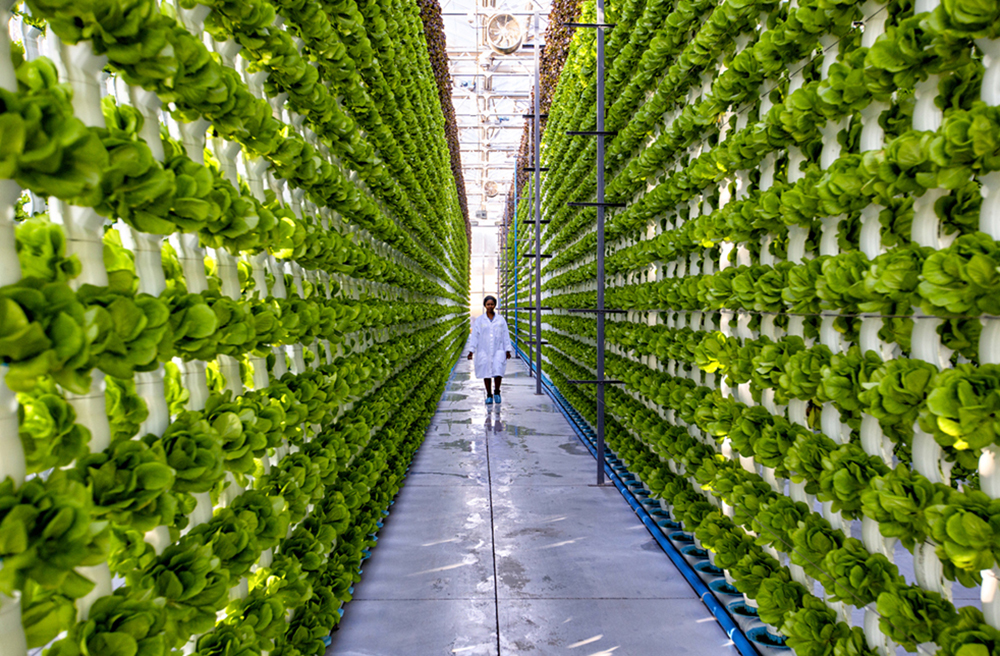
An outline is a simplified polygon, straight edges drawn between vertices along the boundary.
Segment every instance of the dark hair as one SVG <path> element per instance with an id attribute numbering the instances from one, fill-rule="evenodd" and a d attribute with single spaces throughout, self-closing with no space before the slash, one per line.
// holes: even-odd
<path id="1" fill-rule="evenodd" d="M 497 299 L 494 296 L 490 295 L 489 295 L 484 298 L 483 302 L 484 308 L 485 306 L 487 301 L 492 299 L 496 307 L 497 303 Z"/>

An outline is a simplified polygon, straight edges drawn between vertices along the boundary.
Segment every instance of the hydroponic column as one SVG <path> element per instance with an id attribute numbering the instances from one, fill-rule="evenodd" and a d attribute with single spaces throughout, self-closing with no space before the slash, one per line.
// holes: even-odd
<path id="1" fill-rule="evenodd" d="M 295 189 L 286 184 L 283 188 L 285 204 L 291 209 L 298 220 L 304 222 L 304 215 L 302 203 L 305 195 L 303 189 Z M 305 299 L 305 290 L 303 285 L 304 273 L 304 268 L 293 260 L 287 260 L 282 263 L 285 274 L 291 276 L 295 291 L 300 299 Z M 306 347 L 302 342 L 289 346 L 289 353 L 294 366 L 293 373 L 303 373 L 306 369 L 303 354 Z M 289 123 L 298 127 L 304 119 L 300 116 L 287 112 L 290 119 Z"/>
<path id="2" fill-rule="evenodd" d="M 168 240 L 177 252 L 188 293 L 200 294 L 208 288 L 204 261 L 205 253 L 199 242 L 197 233 L 173 233 Z M 182 144 L 188 157 L 197 164 L 203 165 L 206 134 L 209 124 L 203 118 L 187 123 L 170 122 L 177 132 L 176 136 Z M 202 409 L 208 397 L 208 391 L 205 375 L 205 362 L 191 360 L 190 362 L 176 361 L 184 375 L 184 387 L 190 391 L 189 409 L 196 410 Z"/>
<path id="3" fill-rule="evenodd" d="M 890 107 L 886 102 L 873 100 L 861 110 L 862 124 L 859 147 L 860 152 L 882 149 L 884 141 L 884 132 L 878 118 Z M 870 260 L 883 252 L 881 237 L 880 207 L 873 203 L 862 209 L 860 240 L 859 248 Z M 885 31 L 885 23 L 888 13 L 885 6 L 874 0 L 867 0 L 861 10 L 865 18 L 861 41 L 861 47 L 870 48 Z M 873 325 L 876 333 L 882 321 L 866 317 L 862 322 L 862 338 L 867 346 L 872 347 L 870 332 Z"/>
<path id="4" fill-rule="evenodd" d="M 166 285 L 162 262 L 162 236 L 144 233 L 119 222 L 116 226 L 121 235 L 123 244 L 132 251 L 135 257 L 135 267 L 139 282 L 138 292 L 158 297 L 165 291 Z M 129 98 L 133 106 L 140 111 L 144 120 L 139 134 L 149 147 L 153 157 L 161 163 L 165 157 L 160 136 L 160 123 L 159 118 L 161 103 L 157 96 L 139 87 L 126 85 L 120 76 L 117 80 L 119 100 Z M 145 403 L 149 414 L 139 431 L 140 436 L 146 434 L 162 435 L 169 422 L 169 414 L 164 393 L 164 368 L 161 364 L 155 372 L 137 372 L 135 376 L 137 392 Z"/>
<path id="5" fill-rule="evenodd" d="M 236 301 L 241 300 L 241 291 L 236 258 L 223 247 L 212 248 L 212 254 L 216 264 L 216 271 L 220 279 L 221 294 Z M 220 138 L 212 138 L 212 149 L 227 181 L 236 189 L 240 188 L 235 158 L 240 150 L 240 145 Z M 235 357 L 224 354 L 218 354 L 217 361 L 227 389 L 234 399 L 243 394 L 244 390 L 240 370 L 240 363 Z M 232 473 L 227 471 L 225 477 L 225 488 L 220 495 L 219 506 L 226 506 L 246 490 L 236 481 Z M 231 64 L 232 56 L 238 47 L 230 41 L 223 44 L 216 43 L 217 52 L 224 53 L 222 57 Z M 245 597 L 247 584 L 245 576 L 241 581 L 236 583 L 230 593 L 230 599 Z"/>
<path id="6" fill-rule="evenodd" d="M 15 393 L 8 388 L 4 380 L 8 368 L 4 365 L 0 365 L 0 456 L 0 481 L 10 476 L 17 486 L 24 482 L 26 465 L 24 452 L 18 433 L 18 401 Z M 0 180 L 0 261 L 14 263 L 18 261 L 15 245 L 14 216 L 16 203 L 20 197 L 20 187 L 11 180 Z M 0 266 L 0 287 L 16 283 L 21 278 L 19 266 Z M 5 12 L 0 11 L 0 27 L 6 28 Z M 0 37 L 0 50 L 5 46 Z M 0 29 L 0 35 L 5 35 L 4 31 Z"/>
<path id="7" fill-rule="evenodd" d="M 221 294 L 231 299 L 239 300 L 241 296 L 237 259 L 223 247 L 212 248 L 212 255 L 216 265 L 216 270 L 221 282 Z M 236 189 L 240 188 L 235 157 L 240 150 L 240 145 L 220 138 L 213 138 L 212 147 L 226 179 Z M 217 357 L 219 369 L 226 383 L 226 388 L 235 397 L 243 393 L 243 385 L 240 373 L 239 361 L 234 357 L 220 353 Z"/>
<path id="8" fill-rule="evenodd" d="M 82 266 L 81 274 L 70 283 L 77 289 L 84 284 L 107 286 L 108 280 L 103 258 L 103 243 L 104 219 L 91 208 L 73 206 L 61 200 L 53 200 L 50 204 L 50 211 L 54 222 L 62 225 L 67 236 L 67 254 L 76 255 Z M 74 114 L 88 127 L 104 128 L 105 124 L 101 104 L 101 86 L 102 70 L 107 61 L 106 57 L 93 55 L 90 42 L 84 41 L 75 45 L 68 45 L 55 41 L 47 45 L 58 54 L 61 70 L 72 89 Z M 109 447 L 111 435 L 105 404 L 105 388 L 104 373 L 96 369 L 91 372 L 91 385 L 88 393 L 81 395 L 66 393 L 67 399 L 75 409 L 78 423 L 86 427 L 91 433 L 89 447 L 92 452 L 100 452 Z M 107 563 L 90 567 L 78 567 L 76 571 L 96 584 L 90 593 L 77 599 L 75 603 L 80 620 L 86 620 L 94 600 L 112 593 L 111 576 Z"/>
<path id="9" fill-rule="evenodd" d="M 329 298 L 329 290 L 321 279 L 322 273 L 321 269 L 311 269 L 300 266 L 304 279 L 312 286 L 312 299 L 321 301 Z M 303 199 L 301 202 L 302 216 L 308 216 L 309 224 L 323 226 L 323 222 L 319 215 L 319 208 L 308 199 Z M 326 364 L 325 360 L 326 348 L 321 357 L 321 344 L 327 341 L 319 336 L 307 347 L 314 355 L 314 368 Z"/>
<path id="10" fill-rule="evenodd" d="M 21 596 L 19 592 L 15 592 L 15 597 L 9 597 L 0 593 L 0 634 L 4 639 L 0 651 L 5 656 L 22 656 L 27 654 L 27 644 L 21 618 L 22 613 L 20 600 Z"/>
<path id="11" fill-rule="evenodd" d="M 974 41 L 983 54 L 982 62 L 984 69 L 980 99 L 986 104 L 994 107 L 1000 105 L 1000 39 L 979 38 Z M 1000 171 L 992 171 L 979 176 L 983 199 L 980 214 L 979 229 L 995 240 L 1000 240 Z M 990 569 L 982 572 L 981 600 L 986 621 L 994 628 L 1000 628 L 1000 567 L 995 563 Z M 984 447 L 978 465 L 981 489 L 992 498 L 1000 498 L 1000 448 L 995 443 Z M 978 349 L 980 364 L 1000 364 L 1000 320 L 994 317 L 984 318 Z"/>
<path id="12" fill-rule="evenodd" d="M 166 289 L 161 253 L 163 237 L 142 232 L 126 225 L 120 220 L 114 225 L 121 238 L 122 245 L 133 253 L 139 293 L 159 297 Z M 149 434 L 161 436 L 169 425 L 170 417 L 165 395 L 164 368 L 162 363 L 154 372 L 135 372 L 135 390 L 147 409 L 147 418 L 140 424 L 137 438 Z M 140 88 L 126 84 L 120 76 L 115 81 L 115 96 L 120 104 L 128 102 L 142 114 L 143 122 L 139 134 L 149 147 L 153 158 L 160 162 L 165 158 L 160 135 L 159 115 L 161 103 L 155 95 Z M 160 525 L 145 533 L 144 539 L 160 554 L 170 543 L 170 533 L 168 527 Z"/>
<path id="13" fill-rule="evenodd" d="M 1000 39 L 978 38 L 975 42 L 983 54 L 982 62 L 985 69 L 982 82 L 980 99 L 986 104 L 994 107 L 1000 105 Z M 1000 171 L 992 171 L 979 177 L 983 199 L 980 214 L 979 229 L 994 239 L 1000 241 Z M 1000 320 L 989 318 L 983 320 L 983 330 L 980 337 L 979 350 L 980 362 L 986 364 L 1000 364 Z M 995 498 L 1000 497 L 1000 477 L 991 470 L 989 480 L 982 479 L 983 489 Z M 997 450 L 995 446 L 989 446 L 990 458 L 998 458 Z"/>
<path id="14" fill-rule="evenodd" d="M 935 204 L 948 191 L 938 188 L 930 188 L 914 200 L 913 210 L 912 237 L 916 244 L 937 249 L 945 247 L 952 239 L 943 237 Z M 929 363 L 939 368 L 949 368 L 950 351 L 941 344 L 938 328 L 943 322 L 938 317 L 926 316 L 919 308 L 914 308 L 912 343 L 913 357 Z M 948 466 L 944 464 L 943 450 L 932 436 L 915 425 L 913 443 L 913 463 L 916 470 L 933 482 L 949 483 Z M 937 74 L 931 74 L 917 84 L 914 92 L 913 125 L 914 130 L 937 131 L 943 122 L 943 111 L 935 104 L 940 78 Z M 914 552 L 914 564 L 918 581 L 922 587 L 942 592 L 940 564 L 931 545 L 918 544 Z M 939 0 L 917 0 L 914 8 L 917 13 L 931 11 L 939 4 Z"/>
<path id="15" fill-rule="evenodd" d="M 10 477 L 18 488 L 25 480 L 25 457 L 18 433 L 18 404 L 16 396 L 5 384 L 6 366 L 0 365 L 0 481 Z M 21 656 L 27 653 L 27 644 L 21 621 L 21 605 L 19 592 L 12 597 L 0 594 L 0 633 L 3 637 L 3 643 L 0 649 L 5 656 Z M 21 188 L 11 180 L 0 180 L 0 261 L 11 263 L 18 262 L 15 249 L 14 226 L 15 203 L 20 199 Z M 11 0 L 0 0 L 0 53 L 9 52 L 10 44 L 7 33 L 10 14 Z M 0 88 L 9 91 L 17 91 L 16 77 L 9 57 L 0 57 Z M 16 266 L 0 267 L 0 286 L 12 284 L 20 280 L 20 269 Z"/>
<path id="16" fill-rule="evenodd" d="M 263 158 L 249 158 L 244 156 L 242 160 L 246 173 L 249 188 L 256 200 L 262 204 L 266 203 L 265 178 L 269 163 Z M 258 253 L 246 256 L 250 263 L 255 288 L 259 293 L 259 300 L 266 301 L 271 295 L 266 274 L 274 259 L 265 248 Z M 240 64 L 237 69 L 252 95 L 260 100 L 264 98 L 263 85 L 268 76 L 268 72 L 262 71 L 251 73 L 247 70 L 247 62 L 240 57 Z M 262 389 L 268 386 L 270 382 L 266 358 L 252 354 L 249 359 L 253 369 L 254 389 Z M 277 355 L 274 372 L 275 378 L 279 378 L 285 371 L 283 357 L 279 365 Z M 276 278 L 274 288 L 284 290 L 283 281 Z M 275 28 L 280 27 L 276 19 Z M 277 354 L 279 347 L 274 347 Z"/>
<path id="17" fill-rule="evenodd" d="M 984 69 L 980 99 L 989 106 L 1000 106 L 1000 39 L 978 38 L 975 42 L 983 55 L 982 62 Z M 1000 241 L 1000 171 L 992 171 L 979 177 L 982 188 L 983 202 L 980 215 L 979 229 L 995 239 Z"/>
<path id="18" fill-rule="evenodd" d="M 170 236 L 170 241 L 177 253 L 182 269 L 188 293 L 200 294 L 208 289 L 207 278 L 205 271 L 205 252 L 200 244 L 198 235 L 194 233 L 175 233 Z M 206 374 L 206 363 L 199 360 L 175 361 L 183 373 L 183 383 L 189 394 L 188 410 L 203 410 L 209 396 Z M 200 165 L 204 165 L 204 154 L 207 135 L 210 123 L 203 118 L 191 122 L 174 124 L 178 132 L 188 158 Z M 214 509 L 209 492 L 192 493 L 198 503 L 189 518 L 187 530 L 211 520 Z M 199 5 L 190 11 L 179 7 L 177 12 L 185 27 L 193 34 L 202 34 L 203 22 L 210 9 Z"/>
<path id="19" fill-rule="evenodd" d="M 310 201 L 309 205 L 314 215 L 319 217 L 321 227 L 323 228 L 324 232 L 329 232 L 331 228 L 330 223 L 330 212 L 328 208 L 322 208 L 318 207 Z M 319 280 L 325 297 L 328 301 L 333 299 L 334 295 L 331 289 L 332 282 L 330 274 L 325 269 L 318 272 Z M 333 351 L 329 338 L 322 340 L 326 364 L 332 364 L 334 360 Z"/>

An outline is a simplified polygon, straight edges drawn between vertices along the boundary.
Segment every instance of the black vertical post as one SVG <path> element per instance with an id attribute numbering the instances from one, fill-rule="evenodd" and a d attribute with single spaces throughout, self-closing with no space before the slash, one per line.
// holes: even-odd
<path id="1" fill-rule="evenodd" d="M 597 351 L 596 355 L 597 379 L 597 484 L 602 485 L 605 481 L 605 373 L 604 369 L 605 327 L 604 299 L 605 283 L 605 237 L 604 233 L 605 171 L 604 157 L 605 153 L 605 109 L 604 105 L 605 31 L 604 0 L 597 0 L 596 4 L 597 34 L 596 124 L 597 136 L 597 247 Z"/>
<path id="2" fill-rule="evenodd" d="M 515 167 L 514 186 L 514 205 L 513 228 L 513 264 L 510 275 L 513 279 L 514 295 L 514 314 L 515 334 L 514 338 L 515 352 L 516 357 L 518 342 L 518 279 L 517 258 L 518 238 L 517 218 L 518 206 L 518 175 Z"/>
<path id="3" fill-rule="evenodd" d="M 536 10 L 534 17 L 535 31 L 534 66 L 535 72 L 533 119 L 534 168 L 535 188 L 534 192 L 535 248 L 535 329 L 536 395 L 542 395 L 541 323 L 541 270 L 542 250 L 541 246 L 540 171 L 541 167 L 540 144 L 540 122 L 541 118 L 540 109 L 540 60 L 541 38 L 539 15 Z"/>
<path id="4" fill-rule="evenodd" d="M 501 310 L 505 319 L 507 318 L 507 306 L 506 301 L 507 297 L 505 281 L 506 257 L 506 222 L 501 216 L 502 220 L 498 230 L 498 256 L 497 260 L 498 306 Z"/>
<path id="5" fill-rule="evenodd" d="M 537 339 L 534 334 L 534 321 L 531 312 L 534 310 L 528 309 L 527 321 L 528 325 L 528 337 L 527 348 L 529 376 L 534 376 L 533 365 L 533 359 L 535 343 L 532 341 Z M 526 296 L 528 308 L 532 307 L 533 279 L 533 268 L 530 262 L 527 267 L 526 286 Z M 528 223 L 530 226 L 531 218 L 533 215 L 533 200 L 535 192 L 533 179 L 529 178 L 528 183 L 528 195 L 527 199 L 528 207 Z M 526 241 L 530 246 L 530 237 L 526 237 Z"/>
<path id="6" fill-rule="evenodd" d="M 596 202 L 568 202 L 568 206 L 595 206 L 597 211 L 597 228 L 596 261 L 597 268 L 596 301 L 596 381 L 570 381 L 584 383 L 596 382 L 597 440 L 597 485 L 605 484 L 605 388 L 608 383 L 605 377 L 605 240 L 604 224 L 606 203 L 605 198 L 605 137 L 613 133 L 605 131 L 605 30 L 615 26 L 605 23 L 604 0 L 596 0 L 596 23 L 566 23 L 573 27 L 596 28 L 597 61 L 595 86 L 596 90 L 596 131 L 568 131 L 568 135 L 597 136 L 596 171 Z"/>

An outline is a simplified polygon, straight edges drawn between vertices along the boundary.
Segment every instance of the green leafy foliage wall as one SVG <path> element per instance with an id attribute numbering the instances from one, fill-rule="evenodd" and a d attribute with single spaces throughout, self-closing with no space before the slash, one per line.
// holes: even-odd
<path id="1" fill-rule="evenodd" d="M 458 137 L 458 125 L 451 94 L 454 86 L 450 74 L 443 20 L 440 4 L 435 0 L 422 0 L 420 4 L 422 20 L 426 36 L 430 60 L 437 84 L 439 97 L 445 120 L 445 131 L 451 157 L 451 168 L 458 190 L 460 206 L 466 221 L 467 239 L 471 242 L 471 225 L 469 221 L 468 204 L 461 161 L 461 150 Z"/>
<path id="2" fill-rule="evenodd" d="M 0 653 L 21 655 L 39 646 L 52 655 L 161 656 L 172 653 L 305 655 L 322 653 L 412 457 L 467 333 L 468 241 L 419 6 L 406 0 L 323 2 L 35 2 L 0 6 L 0 420 Z"/>
<path id="3" fill-rule="evenodd" d="M 610 4 L 607 79 L 608 201 L 625 204 L 607 218 L 607 307 L 626 311 L 607 320 L 607 374 L 625 384 L 608 392 L 609 443 L 706 549 L 767 623 L 799 654 L 1000 654 L 1000 608 L 996 596 L 1000 534 L 1000 479 L 996 473 L 1000 401 L 1000 200 L 1000 41 L 1000 13 L 995 2 L 960 0 L 835 1 L 627 0 Z M 566 130 L 594 130 L 595 36 L 578 30 L 556 90 L 544 138 L 543 251 L 553 256 L 543 267 L 543 338 L 548 374 L 582 412 L 593 408 L 593 394 L 565 381 L 594 377 L 595 321 L 564 310 L 596 307 L 595 212 L 565 205 L 594 199 L 596 139 L 566 136 Z M 532 281 L 525 253 L 534 251 L 526 203 L 519 207 L 518 269 L 506 272 L 524 298 Z M 591 2 L 582 14 L 595 20 Z M 513 263 L 513 231 L 507 261 Z"/>

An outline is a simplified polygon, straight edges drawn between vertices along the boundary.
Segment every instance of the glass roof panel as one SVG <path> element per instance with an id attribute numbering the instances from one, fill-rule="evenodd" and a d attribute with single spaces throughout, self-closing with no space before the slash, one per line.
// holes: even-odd
<path id="1" fill-rule="evenodd" d="M 501 221 L 507 192 L 513 179 L 516 153 L 521 142 L 525 120 L 522 115 L 531 112 L 531 91 L 534 81 L 534 43 L 540 42 L 548 24 L 551 0 L 442 0 L 441 5 L 444 23 L 463 170 L 471 218 L 480 225 L 492 225 Z M 500 54 L 492 49 L 488 41 L 488 22 L 498 14 L 510 14 L 515 19 L 522 46 L 510 54 Z M 503 33 L 495 29 L 495 35 L 509 35 L 514 28 L 507 24 Z"/>

